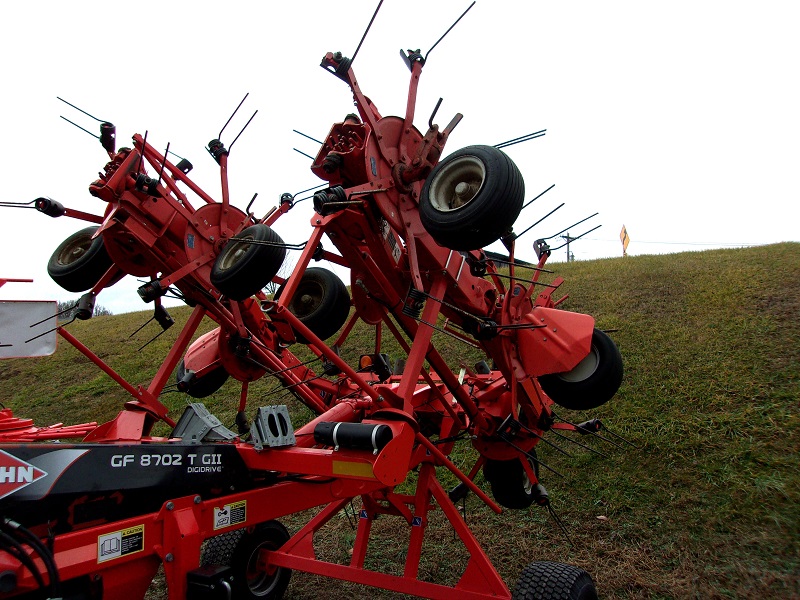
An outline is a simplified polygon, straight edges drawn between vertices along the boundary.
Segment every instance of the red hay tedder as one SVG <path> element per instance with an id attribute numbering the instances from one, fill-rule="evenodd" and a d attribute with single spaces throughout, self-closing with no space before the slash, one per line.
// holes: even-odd
<path id="1" fill-rule="evenodd" d="M 281 598 L 293 569 L 430 598 L 594 598 L 594 586 L 587 572 L 569 565 L 541 562 L 528 566 L 512 595 L 453 503 L 471 491 L 496 512 L 549 504 L 547 493 L 539 481 L 535 446 L 550 429 L 593 435 L 602 427 L 596 419 L 577 425 L 553 418 L 553 403 L 572 409 L 592 409 L 611 399 L 622 381 L 622 362 L 615 344 L 585 315 L 560 309 L 554 295 L 562 280 L 538 281 L 551 250 L 542 239 L 535 244 L 539 261 L 521 273 L 512 227 L 523 205 L 524 183 L 518 168 L 504 152 L 492 146 L 469 146 L 442 158 L 446 141 L 461 115 L 440 130 L 431 117 L 425 134 L 413 126 L 417 88 L 425 60 L 419 51 L 401 54 L 411 72 L 406 115 L 384 117 L 359 88 L 349 59 L 338 53 L 326 53 L 321 65 L 351 87 L 358 112 L 333 125 L 311 167 L 327 186 L 313 195 L 312 234 L 302 246 L 286 245 L 273 227 L 296 205 L 293 195 L 282 195 L 279 207 L 260 219 L 230 203 L 227 181 L 228 149 L 216 138 L 207 147 L 222 172 L 220 201 L 199 188 L 187 175 L 191 167 L 185 160 L 175 164 L 136 134 L 131 148 L 115 149 L 113 124 L 102 123 L 100 138 L 110 158 L 89 192 L 103 205 L 102 217 L 67 208 L 48 198 L 37 198 L 35 207 L 49 216 L 71 216 L 92 223 L 59 245 L 47 269 L 65 290 L 84 293 L 77 306 L 77 318 L 90 318 L 97 295 L 127 274 L 147 279 L 138 294 L 155 305 L 155 319 L 165 329 L 174 323 L 160 300 L 170 290 L 194 310 L 150 383 L 130 384 L 61 325 L 56 331 L 132 395 L 115 420 L 98 425 L 40 428 L 5 411 L 0 416 L 0 598 L 142 598 L 162 564 L 170 599 Z M 454 587 L 419 580 L 418 569 L 430 511 L 437 508 L 446 516 L 471 557 Z M 372 523 L 380 515 L 391 515 L 406 522 L 411 533 L 402 576 L 365 569 Z M 158 398 L 176 371 L 178 388 L 193 398 L 209 397 L 230 377 L 242 383 L 234 433 L 196 402 L 175 421 Z M 355 498 L 361 507 L 351 561 L 340 565 L 315 558 L 314 534 Z M 285 406 L 249 406 L 248 383 L 273 376 L 318 416 L 295 429 Z M 438 329 L 484 351 L 487 360 L 454 372 L 435 346 L 432 334 Z M 358 319 L 376 328 L 376 343 L 356 366 L 347 363 L 339 354 Z M 467 436 L 477 453 L 472 469 L 461 472 L 448 457 L 457 439 Z M 315 507 L 322 508 L 293 535 L 277 519 Z M 393 365 L 382 351 L 381 336 L 388 331 L 407 355 Z M 308 265 L 322 259 L 350 269 L 349 290 L 333 271 Z M 290 350 L 295 343 L 307 346 L 321 365 L 316 373 Z M 437 469 L 449 469 L 461 484 L 447 493 L 438 481 Z M 301 251 L 290 276 L 279 276 L 287 249 Z M 509 252 L 504 261 L 481 249 L 500 238 Z M 219 327 L 194 339 L 202 318 L 211 317 Z M 153 437 L 151 428 L 161 420 L 173 428 L 168 437 Z M 491 488 L 491 497 L 473 482 L 481 468 Z M 394 489 L 409 478 L 417 485 L 412 495 Z M 270 282 L 282 286 L 274 297 L 262 291 Z M 44 441 L 79 437 L 78 443 Z"/>

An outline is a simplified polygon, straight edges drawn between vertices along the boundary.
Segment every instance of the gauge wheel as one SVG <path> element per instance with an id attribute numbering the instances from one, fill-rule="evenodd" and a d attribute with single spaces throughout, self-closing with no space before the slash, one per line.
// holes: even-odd
<path id="1" fill-rule="evenodd" d="M 533 484 L 528 476 L 519 459 L 505 460 L 496 460 L 488 459 L 483 468 L 485 478 L 490 484 L 493 497 L 501 506 L 511 509 L 524 509 L 529 507 L 535 499 L 533 492 Z M 530 458 L 526 457 L 533 468 L 538 478 L 538 463 Z M 535 451 L 532 452 L 535 458 Z"/>
<path id="2" fill-rule="evenodd" d="M 350 313 L 351 301 L 346 286 L 336 274 L 326 269 L 318 267 L 312 267 L 305 270 L 294 294 L 287 304 L 287 308 L 309 329 L 322 340 L 326 340 L 338 332 L 346 322 Z M 280 297 L 287 283 L 283 283 L 276 294 L 276 300 Z M 300 343 L 310 343 L 302 336 L 297 333 L 297 338 Z"/>
<path id="3" fill-rule="evenodd" d="M 200 376 L 194 375 L 185 386 L 185 392 L 190 396 L 194 398 L 204 398 L 209 396 L 219 390 L 227 380 L 229 375 L 224 368 L 220 366 Z M 186 369 L 184 360 L 182 359 L 178 366 L 176 374 L 176 382 L 180 385 L 186 375 Z"/>
<path id="4" fill-rule="evenodd" d="M 587 410 L 599 407 L 611 399 L 620 387 L 623 377 L 623 364 L 620 352 L 613 340 L 601 330 L 594 329 L 589 354 L 569 372 L 550 374 L 539 377 L 539 381 L 546 394 L 559 405 L 572 410 Z"/>
<path id="5" fill-rule="evenodd" d="M 211 282 L 218 290 L 231 299 L 239 301 L 246 299 L 264 288 L 278 272 L 285 258 L 285 245 L 279 235 L 267 225 L 259 223 L 246 228 L 226 244 L 216 259 L 210 275 Z"/>
<path id="6" fill-rule="evenodd" d="M 81 230 L 66 238 L 57 248 L 49 260 L 47 267 L 48 274 L 59 286 L 68 291 L 76 293 L 88 290 L 95 286 L 113 263 L 106 250 L 101 235 L 93 238 L 99 227 L 93 226 Z"/>
<path id="7" fill-rule="evenodd" d="M 420 215 L 423 226 L 439 245 L 456 250 L 474 250 L 492 243 L 510 231 L 521 210 L 524 198 L 524 183 L 521 173 L 513 161 L 499 149 L 489 146 L 476 145 L 463 148 L 448 156 L 436 165 L 424 184 L 420 199 Z"/>

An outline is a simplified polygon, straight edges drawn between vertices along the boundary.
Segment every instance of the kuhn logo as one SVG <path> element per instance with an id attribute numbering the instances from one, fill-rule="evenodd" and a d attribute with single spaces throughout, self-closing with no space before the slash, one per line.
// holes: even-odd
<path id="1" fill-rule="evenodd" d="M 12 494 L 43 477 L 47 476 L 46 472 L 4 451 L 0 450 L 0 499 Z"/>

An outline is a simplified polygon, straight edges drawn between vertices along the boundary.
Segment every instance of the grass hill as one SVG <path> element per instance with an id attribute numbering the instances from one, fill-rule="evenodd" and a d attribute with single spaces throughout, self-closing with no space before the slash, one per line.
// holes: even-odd
<path id="1" fill-rule="evenodd" d="M 605 459 L 573 446 L 570 459 L 540 443 L 540 458 L 568 477 L 542 474 L 554 507 L 566 525 L 573 546 L 542 509 L 494 515 L 471 495 L 465 504 L 468 522 L 511 587 L 527 561 L 550 560 L 579 564 L 592 574 L 603 598 L 800 598 L 800 243 L 786 243 L 754 248 L 613 259 L 554 265 L 570 297 L 562 307 L 596 316 L 598 327 L 611 331 L 622 352 L 626 370 L 624 383 L 614 400 L 588 415 L 563 413 L 572 420 L 599 416 L 609 428 L 631 440 L 638 448 L 592 444 L 610 455 Z M 0 362 L 0 401 L 20 416 L 33 417 L 39 425 L 111 419 L 126 399 L 124 392 L 65 342 L 51 358 Z M 106 316 L 69 325 L 69 330 L 130 381 L 143 384 L 151 379 L 189 310 L 172 310 L 178 325 L 140 351 L 139 347 L 160 330 L 154 322 L 132 338 L 127 336 L 150 317 L 149 313 Z M 464 564 L 449 526 L 434 521 L 422 577 L 439 581 L 452 581 L 453 564 Z M 396 597 L 296 573 L 287 598 Z M 385 535 L 376 541 L 384 569 L 402 568 L 408 532 L 391 518 L 378 521 Z M 355 532 L 344 517 L 333 527 L 322 553 L 345 560 Z M 231 424 L 239 393 L 231 381 L 206 404 L 226 423 Z M 251 393 L 252 405 L 288 402 L 261 380 Z M 359 330 L 348 361 L 374 347 L 371 329 Z M 163 397 L 177 418 L 187 398 L 174 392 Z M 436 343 L 447 344 L 457 360 L 461 351 L 450 338 L 437 334 Z M 302 422 L 311 412 L 293 407 L 293 418 Z M 303 520 L 288 518 L 285 524 L 295 530 Z M 454 457 L 465 464 L 470 450 Z"/>

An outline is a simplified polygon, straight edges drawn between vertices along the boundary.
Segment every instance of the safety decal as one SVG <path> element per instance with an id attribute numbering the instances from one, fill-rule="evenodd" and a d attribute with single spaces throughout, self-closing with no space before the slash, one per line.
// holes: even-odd
<path id="1" fill-rule="evenodd" d="M 98 536 L 98 550 L 97 559 L 98 563 L 120 558 L 127 555 L 143 551 L 144 547 L 144 524 L 132 527 L 111 533 Z"/>
<path id="2" fill-rule="evenodd" d="M 246 500 L 240 501 L 225 505 L 222 507 L 214 507 L 213 512 L 213 517 L 214 521 L 213 526 L 215 530 L 236 525 L 242 524 L 246 522 Z"/>

